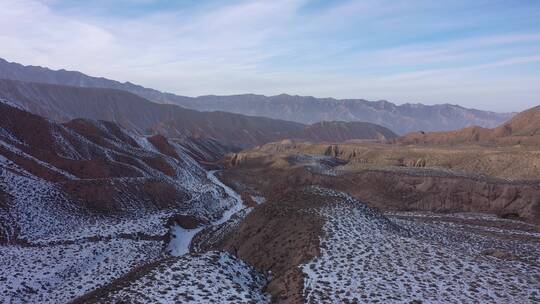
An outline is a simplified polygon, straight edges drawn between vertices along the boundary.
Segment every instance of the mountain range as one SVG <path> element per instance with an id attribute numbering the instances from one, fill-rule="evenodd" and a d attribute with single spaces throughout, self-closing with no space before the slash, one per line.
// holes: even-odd
<path id="1" fill-rule="evenodd" d="M 173 138 L 212 138 L 225 144 L 240 147 L 253 146 L 284 139 L 298 139 L 312 141 L 328 141 L 362 139 L 376 139 L 389 140 L 397 136 L 387 128 L 370 123 L 352 122 L 327 122 L 310 125 L 261 117 L 256 117 L 218 111 L 210 112 L 201 112 L 170 104 L 158 104 L 126 91 L 114 89 L 80 87 L 0 79 L 0 98 L 17 104 L 33 113 L 61 122 L 77 118 L 111 121 L 140 134 L 160 134 Z"/>
<path id="2" fill-rule="evenodd" d="M 513 115 L 509 113 L 498 113 L 465 108 L 460 106 L 448 104 L 435 105 L 409 104 L 398 105 L 384 100 L 374 102 L 361 99 L 351 99 L 317 98 L 309 96 L 295 96 L 284 94 L 273 96 L 246 94 L 247 95 L 224 96 L 203 96 L 188 100 L 184 99 L 179 99 L 174 102 L 185 107 L 204 111 L 213 110 L 225 110 L 229 112 L 268 117 L 306 123 L 329 120 L 370 122 L 387 127 L 399 134 L 404 134 L 415 131 L 433 131 L 450 130 L 475 125 L 486 127 L 493 127 L 509 119 Z"/>
<path id="3" fill-rule="evenodd" d="M 274 96 L 268 96 L 249 94 L 226 96 L 212 96 L 188 97 L 165 93 L 128 82 L 120 82 L 100 77 L 93 77 L 76 71 L 56 70 L 35 66 L 26 66 L 0 59 L 0 78 L 24 81 L 83 87 L 93 87 L 115 89 L 127 91 L 154 102 L 175 104 L 187 108 L 203 111 L 223 111 L 254 116 L 260 116 L 308 124 L 324 121 L 358 121 L 374 123 L 384 126 L 399 134 L 404 134 L 416 131 L 441 131 L 457 129 L 475 125 L 488 128 L 494 127 L 506 121 L 512 117 L 513 113 L 498 113 L 465 108 L 460 106 L 448 104 L 436 105 L 410 104 L 397 105 L 387 101 L 379 101 L 373 102 L 361 99 L 348 99 L 340 100 L 332 98 L 318 98 L 307 96 L 293 96 L 285 94 Z"/>

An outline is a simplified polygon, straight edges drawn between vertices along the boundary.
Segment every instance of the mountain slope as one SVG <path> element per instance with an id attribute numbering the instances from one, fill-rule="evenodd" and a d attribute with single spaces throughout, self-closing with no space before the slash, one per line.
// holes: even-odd
<path id="1" fill-rule="evenodd" d="M 333 121 L 329 122 L 325 121 L 323 122 L 315 123 L 306 127 L 304 137 L 316 142 L 327 141 L 340 142 L 359 138 L 384 140 L 388 140 L 396 137 L 395 133 L 387 128 L 375 124 L 363 122 L 351 122 Z"/>
<path id="2" fill-rule="evenodd" d="M 422 132 L 410 133 L 396 140 L 398 143 L 407 144 L 421 143 L 434 144 L 480 143 L 498 144 L 507 145 L 523 144 L 528 145 L 540 145 L 540 105 L 517 114 L 509 121 L 495 128 L 489 129 L 476 126 L 448 132 L 432 132 L 426 133 Z"/>
<path id="3" fill-rule="evenodd" d="M 3 222 L 13 224 L 0 233 L 0 241 L 30 241 L 41 240 L 83 225 L 79 220 L 102 216 L 141 214 L 182 206 L 190 201 L 191 208 L 200 204 L 197 197 L 215 188 L 206 176 L 206 171 L 197 164 L 182 145 L 164 139 L 159 144 L 155 137 L 141 137 L 110 122 L 79 119 L 62 124 L 55 123 L 2 102 L 0 106 L 0 164 L 2 168 L 0 187 L 7 200 L 0 204 L 4 209 L 7 220 Z M 212 217 L 220 203 L 212 207 L 208 206 L 198 210 L 193 209 L 199 216 Z M 46 218 L 53 205 L 58 212 L 36 226 L 35 216 Z"/>
<path id="4" fill-rule="evenodd" d="M 137 268 L 165 258 L 167 245 L 175 238 L 170 234 L 171 225 L 178 222 L 178 215 L 195 218 L 202 224 L 222 219 L 226 214 L 237 209 L 240 202 L 214 181 L 210 173 L 203 169 L 190 155 L 194 148 L 203 146 L 195 142 L 188 148 L 162 137 L 143 137 L 109 122 L 83 119 L 76 119 L 63 124 L 54 123 L 3 101 L 0 105 L 0 266 L 0 298 L 7 303 L 66 303 L 94 289 L 105 285 Z M 229 271 L 226 264 L 219 268 Z"/>
<path id="5" fill-rule="evenodd" d="M 515 116 L 508 122 L 496 128 L 495 132 L 500 136 L 535 136 L 540 135 L 540 105 L 532 108 L 525 111 L 521 112 Z"/>
<path id="6" fill-rule="evenodd" d="M 394 177 L 381 184 L 383 177 L 374 175 L 352 182 L 347 182 L 354 174 L 331 174 L 327 171 L 313 171 L 313 158 L 300 167 L 298 163 L 288 168 L 276 167 L 265 159 L 258 158 L 258 164 L 254 162 L 223 171 L 222 179 L 238 190 L 266 198 L 265 203 L 257 204 L 241 223 L 231 230 L 226 227 L 219 233 L 211 230 L 209 238 L 200 238 L 207 247 L 216 250 L 227 250 L 257 268 L 272 273 L 267 289 L 275 303 L 378 303 L 456 302 L 533 302 L 538 300 L 535 278 L 531 279 L 531 273 L 539 275 L 538 226 L 531 225 L 532 229 L 512 230 L 504 228 L 517 222 L 479 214 L 462 214 L 417 212 L 403 201 L 417 202 L 419 206 L 438 203 L 441 198 L 454 205 L 458 194 L 467 193 L 471 180 L 462 180 L 463 184 L 442 194 L 438 197 L 416 193 L 411 188 L 431 191 L 438 196 L 437 180 L 425 175 L 414 181 L 403 175 Z M 374 201 L 359 198 L 354 194 L 365 190 L 374 192 L 396 202 L 396 206 L 408 212 L 383 212 L 388 206 L 383 202 L 376 210 L 369 207 Z M 502 191 L 502 195 L 491 195 L 481 204 L 488 207 L 494 197 L 503 197 L 508 193 L 517 193 L 508 189 Z M 492 189 L 492 185 L 478 182 L 479 192 L 485 194 Z M 518 290 L 507 284 L 511 279 L 523 283 Z M 470 194 L 464 206 L 477 202 L 478 197 Z M 327 159 L 318 158 L 324 168 Z M 336 190 L 348 184 L 350 189 Z"/>
<path id="7" fill-rule="evenodd" d="M 142 87 L 128 82 L 124 83 L 103 78 L 93 77 L 78 72 L 61 70 L 56 71 L 41 67 L 25 66 L 0 59 L 0 78 L 25 81 L 84 87 L 94 87 L 118 89 L 131 92 L 149 100 L 160 103 L 172 103 L 188 108 L 203 111 L 223 111 L 254 116 L 261 116 L 309 124 L 324 121 L 362 121 L 383 125 L 400 134 L 421 130 L 426 131 L 437 131 L 452 130 L 475 125 L 486 127 L 494 127 L 511 118 L 511 113 L 497 113 L 464 108 L 459 106 L 446 104 L 429 106 L 420 104 L 408 104 L 398 105 L 385 101 L 372 102 L 360 99 L 339 100 L 331 98 L 318 98 L 306 96 L 292 96 L 284 94 L 270 97 L 259 95 L 250 94 L 227 96 L 202 96 L 195 98 L 176 95 Z"/>
<path id="8" fill-rule="evenodd" d="M 32 83 L 0 79 L 0 98 L 13 101 L 34 113 L 59 121 L 65 121 L 79 117 L 91 119 L 112 121 L 124 127 L 142 134 L 157 133 L 174 138 L 197 137 L 216 139 L 224 143 L 241 147 L 257 145 L 288 138 L 295 139 L 323 141 L 334 141 L 340 139 L 391 139 L 396 136 L 389 129 L 369 124 L 352 124 L 349 128 L 347 123 L 339 123 L 341 128 L 332 128 L 337 123 L 329 123 L 314 127 L 321 133 L 313 133 L 314 129 L 300 123 L 221 112 L 201 112 L 180 107 L 175 105 L 154 103 L 136 95 L 125 91 L 112 89 L 72 87 L 39 83 Z M 327 133 L 324 128 L 331 128 Z"/>

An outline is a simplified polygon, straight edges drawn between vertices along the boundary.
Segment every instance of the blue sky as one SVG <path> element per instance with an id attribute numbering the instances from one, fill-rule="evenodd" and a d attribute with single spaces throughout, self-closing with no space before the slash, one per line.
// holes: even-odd
<path id="1" fill-rule="evenodd" d="M 398 1 L 330 1 L 312 0 L 224 1 L 107 0 L 84 1 L 38 0 L 0 0 L 0 57 L 20 63 L 77 70 L 93 75 L 133 82 L 182 95 L 257 93 L 271 95 L 283 93 L 342 98 L 384 99 L 397 103 L 447 103 L 498 111 L 518 111 L 540 104 L 540 1 L 422 1 L 418 0 Z"/>

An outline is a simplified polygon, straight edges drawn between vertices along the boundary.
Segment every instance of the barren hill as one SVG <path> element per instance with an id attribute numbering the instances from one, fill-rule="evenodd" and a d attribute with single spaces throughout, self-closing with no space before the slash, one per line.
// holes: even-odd
<path id="1" fill-rule="evenodd" d="M 520 144 L 529 145 L 540 145 L 540 106 L 537 106 L 516 115 L 509 121 L 495 128 L 489 129 L 476 126 L 448 132 L 417 132 L 408 134 L 396 140 L 398 143 L 407 144 L 415 143 L 418 144 L 448 144 L 471 143 L 493 144 L 512 145 Z"/>

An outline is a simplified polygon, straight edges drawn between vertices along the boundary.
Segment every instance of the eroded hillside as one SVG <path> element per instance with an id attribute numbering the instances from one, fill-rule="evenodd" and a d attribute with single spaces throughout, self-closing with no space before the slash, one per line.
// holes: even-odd
<path id="1" fill-rule="evenodd" d="M 219 220 L 240 203 L 213 181 L 213 177 L 189 155 L 196 154 L 202 158 L 223 153 L 219 149 L 208 155 L 210 146 L 195 142 L 181 144 L 162 137 L 143 137 L 108 122 L 77 119 L 63 124 L 55 123 L 20 109 L 9 103 L 1 102 L 0 107 L 0 256 L 2 268 L 0 276 L 0 295 L 3 301 L 15 303 L 33 302 L 48 303 L 64 303 L 95 289 L 106 285 L 138 268 L 162 259 L 167 255 L 166 247 L 171 237 L 171 227 L 177 214 L 190 215 L 208 223 Z"/>

